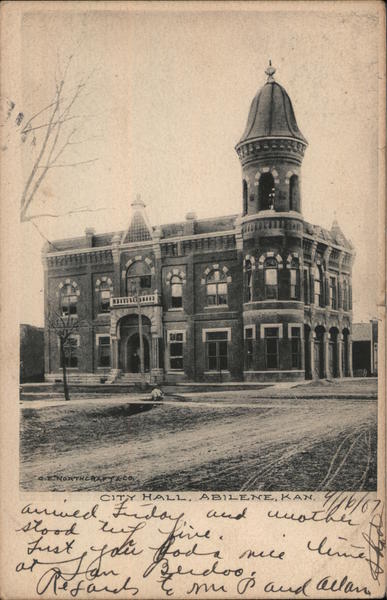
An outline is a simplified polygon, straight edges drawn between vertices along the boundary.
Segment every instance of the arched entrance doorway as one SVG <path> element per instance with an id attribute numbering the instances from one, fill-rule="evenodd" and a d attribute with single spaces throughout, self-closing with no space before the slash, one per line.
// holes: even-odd
<path id="1" fill-rule="evenodd" d="M 344 377 L 348 377 L 349 375 L 349 330 L 345 327 L 342 332 L 343 337 L 342 360 L 342 373 Z"/>
<path id="2" fill-rule="evenodd" d="M 131 373 L 139 373 L 141 368 L 140 349 L 140 338 L 138 333 L 135 333 L 129 337 L 127 341 L 127 371 Z M 144 371 L 148 373 L 150 366 L 150 360 L 149 343 L 147 338 L 143 335 L 144 359 Z"/>
<path id="3" fill-rule="evenodd" d="M 334 327 L 329 330 L 329 372 L 332 378 L 336 378 L 339 376 L 338 355 L 338 333 L 339 333 L 337 328 Z"/>
<path id="4" fill-rule="evenodd" d="M 318 326 L 315 328 L 314 349 L 314 369 L 313 378 L 324 378 L 324 334 L 325 330 L 323 326 Z"/>
<path id="5" fill-rule="evenodd" d="M 312 334 L 310 326 L 306 324 L 304 326 L 304 344 L 305 366 L 305 379 L 312 379 L 311 364 L 311 336 Z"/>
<path id="6" fill-rule="evenodd" d="M 120 341 L 119 352 L 119 367 L 123 372 L 136 373 L 140 373 L 140 349 L 139 326 L 139 318 L 138 314 L 134 313 L 125 316 L 120 319 L 118 323 Z M 142 326 L 144 353 L 144 367 L 145 371 L 150 371 L 151 367 L 151 350 L 150 346 L 151 338 L 151 320 L 142 314 Z"/>

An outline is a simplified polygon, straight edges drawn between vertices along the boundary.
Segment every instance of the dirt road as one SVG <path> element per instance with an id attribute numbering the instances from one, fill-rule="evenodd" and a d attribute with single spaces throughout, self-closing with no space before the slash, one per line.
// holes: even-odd
<path id="1" fill-rule="evenodd" d="M 144 404 L 130 404 L 123 399 L 75 404 L 24 409 L 21 433 L 21 486 L 27 490 L 213 490 L 259 490 L 376 489 L 376 401 L 368 399 L 275 399 L 255 398 L 253 393 L 236 392 L 223 398 L 219 393 L 215 403 L 206 395 L 202 401 L 196 397 L 194 402 L 171 401 L 156 405 Z M 91 481 L 92 476 L 109 477 L 106 481 Z"/>

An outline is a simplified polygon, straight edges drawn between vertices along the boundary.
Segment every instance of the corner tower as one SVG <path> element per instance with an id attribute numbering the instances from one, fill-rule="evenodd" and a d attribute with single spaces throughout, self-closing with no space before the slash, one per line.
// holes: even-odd
<path id="1" fill-rule="evenodd" d="M 303 274 L 304 252 L 303 246 L 304 224 L 301 209 L 300 183 L 302 162 L 307 143 L 297 124 L 291 101 L 286 91 L 273 78 L 275 70 L 270 63 L 266 71 L 268 77 L 265 84 L 252 101 L 245 130 L 236 148 L 242 166 L 243 188 L 243 210 L 240 222 L 241 227 L 243 254 L 243 320 L 245 345 L 244 380 L 260 380 L 303 379 L 305 375 L 305 365 L 303 340 L 304 320 L 304 287 Z"/>
<path id="2" fill-rule="evenodd" d="M 258 92 L 252 101 L 245 130 L 236 148 L 242 167 L 242 180 L 243 216 L 269 211 L 301 213 L 300 178 L 300 170 L 307 143 L 297 124 L 291 101 L 285 89 L 274 80 L 275 69 L 270 62 L 265 72 L 268 77 L 266 83 Z"/>

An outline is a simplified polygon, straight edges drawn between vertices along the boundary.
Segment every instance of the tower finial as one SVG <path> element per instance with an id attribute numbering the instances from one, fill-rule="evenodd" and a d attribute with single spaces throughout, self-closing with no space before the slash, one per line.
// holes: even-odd
<path id="1" fill-rule="evenodd" d="M 145 203 L 143 201 L 141 197 L 141 194 L 137 193 L 136 196 L 136 198 L 131 204 L 132 207 L 145 207 Z"/>
<path id="2" fill-rule="evenodd" d="M 276 70 L 272 65 L 271 58 L 269 61 L 269 66 L 266 68 L 265 73 L 266 73 L 268 77 L 267 82 L 273 82 L 274 80 L 273 75 L 275 74 Z"/>

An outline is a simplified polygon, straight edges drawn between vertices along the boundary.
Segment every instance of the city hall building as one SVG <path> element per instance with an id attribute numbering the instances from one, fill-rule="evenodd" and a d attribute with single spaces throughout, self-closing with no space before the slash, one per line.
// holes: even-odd
<path id="1" fill-rule="evenodd" d="M 70 381 L 112 383 L 138 380 L 140 368 L 140 329 L 143 342 L 143 364 L 148 381 L 273 381 L 352 376 L 352 296 L 351 275 L 354 251 L 335 220 L 330 231 L 305 221 L 302 214 L 301 184 L 302 162 L 308 144 L 297 124 L 291 101 L 285 89 L 274 80 L 275 69 L 270 65 L 266 71 L 267 81 L 253 99 L 244 133 L 235 148 L 242 168 L 241 199 L 235 203 L 238 214 L 202 219 L 190 212 L 184 221 L 153 227 L 149 222 L 141 198 L 133 202 L 131 220 L 123 231 L 98 234 L 88 228 L 83 237 L 56 241 L 42 251 L 45 274 L 45 375 L 47 380 L 61 380 L 61 360 L 65 361 Z M 62 359 L 56 325 L 47 317 L 54 304 L 59 315 L 74 324 Z"/>

